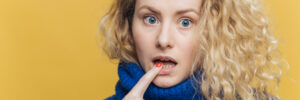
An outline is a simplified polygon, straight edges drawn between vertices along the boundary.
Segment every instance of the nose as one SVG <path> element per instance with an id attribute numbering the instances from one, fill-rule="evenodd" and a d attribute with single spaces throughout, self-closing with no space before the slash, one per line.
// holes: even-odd
<path id="1" fill-rule="evenodd" d="M 159 33 L 158 34 L 157 40 L 156 47 L 162 50 L 164 50 L 169 49 L 174 47 L 173 40 L 174 40 L 172 34 L 172 28 L 170 24 L 163 24 L 161 28 L 160 29 Z"/>

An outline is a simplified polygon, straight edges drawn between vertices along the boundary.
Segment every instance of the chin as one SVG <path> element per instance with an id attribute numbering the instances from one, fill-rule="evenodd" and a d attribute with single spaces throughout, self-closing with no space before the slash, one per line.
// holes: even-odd
<path id="1" fill-rule="evenodd" d="M 172 80 L 172 79 L 165 76 L 157 76 L 153 81 L 153 82 L 157 87 L 164 88 L 168 88 L 174 86 L 180 82 L 176 82 L 179 80 Z"/>

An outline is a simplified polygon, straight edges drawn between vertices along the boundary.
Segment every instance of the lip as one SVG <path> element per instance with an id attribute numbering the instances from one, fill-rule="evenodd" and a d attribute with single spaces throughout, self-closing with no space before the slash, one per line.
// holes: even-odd
<path id="1" fill-rule="evenodd" d="M 152 61 L 153 67 L 155 65 L 154 61 L 158 59 L 167 59 L 175 63 L 175 64 L 176 65 L 171 68 L 162 68 L 158 74 L 159 75 L 166 75 L 171 73 L 175 71 L 175 67 L 176 68 L 178 64 L 176 60 L 173 58 L 169 56 L 157 56 L 153 58 Z"/>
<path id="2" fill-rule="evenodd" d="M 157 56 L 153 58 L 152 61 L 153 62 L 158 59 L 167 59 L 171 61 L 176 63 L 177 64 L 176 60 L 169 56 Z"/>
<path id="3" fill-rule="evenodd" d="M 170 74 L 176 70 L 174 69 L 178 66 L 176 64 L 174 67 L 170 68 L 162 68 L 158 74 L 159 75 L 166 75 Z"/>

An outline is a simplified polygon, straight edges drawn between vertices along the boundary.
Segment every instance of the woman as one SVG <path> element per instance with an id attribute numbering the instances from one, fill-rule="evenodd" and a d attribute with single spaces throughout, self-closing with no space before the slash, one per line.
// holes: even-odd
<path id="1" fill-rule="evenodd" d="M 104 48 L 110 59 L 120 59 L 118 70 L 119 80 L 116 86 L 116 94 L 106 99 L 116 99 L 133 100 L 137 99 L 156 100 L 186 100 L 195 99 L 202 100 L 206 99 L 211 100 L 255 100 L 278 99 L 274 93 L 280 81 L 282 65 L 279 63 L 284 60 L 278 55 L 277 42 L 269 31 L 267 18 L 262 12 L 261 8 L 256 0 L 117 0 L 113 4 L 109 12 L 103 18 L 101 22 L 101 29 L 106 42 Z M 275 86 L 269 84 L 275 83 Z"/>

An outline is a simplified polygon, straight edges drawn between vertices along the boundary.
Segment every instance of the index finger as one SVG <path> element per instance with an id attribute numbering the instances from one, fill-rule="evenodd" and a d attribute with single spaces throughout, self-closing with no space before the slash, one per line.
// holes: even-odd
<path id="1" fill-rule="evenodd" d="M 162 64 L 163 63 L 159 62 L 154 66 L 156 67 L 154 67 L 143 76 L 133 88 L 130 92 L 136 95 L 138 95 L 142 97 L 143 97 L 144 94 L 149 85 L 152 81 L 162 68 L 161 66 Z"/>

